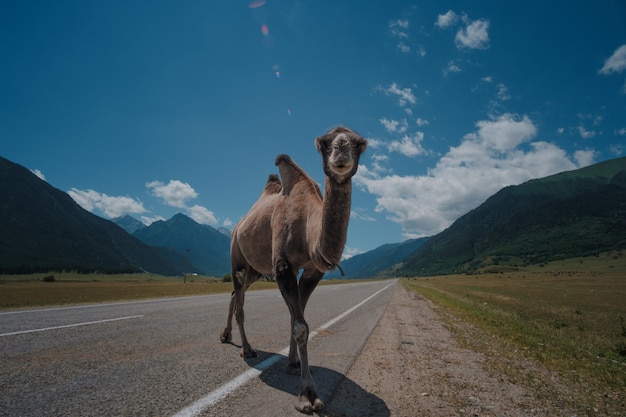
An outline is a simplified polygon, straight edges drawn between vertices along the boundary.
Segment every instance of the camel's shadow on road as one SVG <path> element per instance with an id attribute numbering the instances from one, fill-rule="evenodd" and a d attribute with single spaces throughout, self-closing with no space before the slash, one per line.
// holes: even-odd
<path id="1" fill-rule="evenodd" d="M 376 416 L 386 417 L 390 416 L 390 411 L 382 399 L 367 391 L 338 371 L 325 367 L 311 366 L 311 371 L 316 382 L 318 394 L 325 402 L 325 408 L 315 414 L 321 417 L 337 417 Z M 249 366 L 261 370 L 260 380 L 271 387 L 293 395 L 295 404 L 298 393 L 299 376 L 286 373 L 287 358 L 283 356 L 269 368 L 263 365 L 266 360 L 278 354 L 257 350 L 257 358 L 245 359 Z"/>

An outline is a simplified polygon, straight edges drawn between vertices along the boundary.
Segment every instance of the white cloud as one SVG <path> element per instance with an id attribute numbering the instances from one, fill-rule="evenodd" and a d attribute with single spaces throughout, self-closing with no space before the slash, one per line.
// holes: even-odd
<path id="1" fill-rule="evenodd" d="M 424 138 L 424 132 L 415 132 L 413 135 L 405 134 L 400 141 L 392 141 L 388 146 L 389 152 L 398 152 L 408 157 L 412 157 L 426 153 L 426 150 L 422 146 L 422 142 Z"/>
<path id="2" fill-rule="evenodd" d="M 397 20 L 389 22 L 389 28 L 392 36 L 400 39 L 399 40 L 397 47 L 401 52 L 407 54 L 411 52 L 411 48 L 405 42 L 409 37 L 407 30 L 410 26 L 409 21 L 405 19 L 406 20 Z"/>
<path id="3" fill-rule="evenodd" d="M 353 219 L 357 219 L 365 221 L 374 222 L 377 220 L 371 216 L 367 213 L 365 209 L 362 209 L 358 208 L 354 210 L 351 210 L 350 214 L 350 218 Z"/>
<path id="4" fill-rule="evenodd" d="M 389 27 L 392 33 L 392 35 L 400 37 L 408 37 L 408 36 L 404 30 L 408 29 L 410 25 L 409 21 L 405 19 L 401 19 L 397 20 L 391 21 L 389 23 Z"/>
<path id="5" fill-rule="evenodd" d="M 592 164 L 596 155 L 596 150 L 581 150 L 575 151 L 574 155 L 574 159 L 576 160 L 578 167 L 584 167 Z"/>
<path id="6" fill-rule="evenodd" d="M 146 210 L 141 202 L 125 196 L 110 196 L 106 194 L 97 192 L 91 189 L 83 190 L 72 188 L 67 192 L 79 205 L 88 211 L 93 212 L 95 208 L 104 213 L 106 217 L 113 218 L 132 213 L 137 214 L 146 212 Z"/>
<path id="7" fill-rule="evenodd" d="M 225 227 L 229 227 L 233 225 L 233 222 L 228 218 L 226 218 L 223 222 L 223 226 Z"/>
<path id="8" fill-rule="evenodd" d="M 393 82 L 388 88 L 380 88 L 386 95 L 394 95 L 398 96 L 398 103 L 401 107 L 405 107 L 408 104 L 415 104 L 417 100 L 410 87 L 404 88 L 399 87 L 397 83 Z"/>
<path id="9" fill-rule="evenodd" d="M 535 126 L 529 118 L 525 116 L 520 120 L 514 115 L 507 113 L 494 120 L 477 121 L 478 132 L 469 134 L 465 136 L 465 144 L 471 141 L 483 143 L 486 149 L 502 152 L 507 152 L 513 149 L 522 143 L 527 141 L 536 135 L 537 131 Z"/>
<path id="10" fill-rule="evenodd" d="M 487 49 L 489 46 L 489 37 L 488 33 L 489 25 L 489 21 L 480 19 L 469 23 L 466 27 L 459 29 L 454 40 L 458 48 L 481 49 Z"/>
<path id="11" fill-rule="evenodd" d="M 457 73 L 462 71 L 460 67 L 453 61 L 451 61 L 447 64 L 449 65 L 442 71 L 445 77 L 446 75 L 450 73 Z"/>
<path id="12" fill-rule="evenodd" d="M 159 181 L 153 181 L 146 184 L 146 186 L 151 192 L 155 196 L 163 199 L 166 204 L 172 206 L 181 208 L 185 206 L 186 201 L 197 197 L 198 195 L 194 189 L 187 183 L 184 183 L 178 180 L 170 180 L 168 184 L 165 184 Z"/>
<path id="13" fill-rule="evenodd" d="M 454 11 L 450 10 L 449 10 L 444 14 L 439 14 L 436 22 L 435 23 L 436 26 L 443 29 L 447 28 L 453 25 L 457 22 L 458 18 L 458 17 Z"/>
<path id="14" fill-rule="evenodd" d="M 408 123 L 406 119 L 400 121 L 386 118 L 379 119 L 379 121 L 385 128 L 389 133 L 405 133 L 408 127 Z"/>
<path id="15" fill-rule="evenodd" d="M 498 90 L 496 94 L 497 98 L 501 100 L 502 101 L 508 101 L 511 97 L 508 91 L 508 88 L 502 83 L 501 83 L 497 85 Z"/>
<path id="16" fill-rule="evenodd" d="M 188 213 L 191 218 L 197 222 L 201 224 L 207 224 L 213 226 L 217 225 L 218 221 L 213 212 L 202 206 L 198 205 L 196 205 L 187 208 Z"/>
<path id="17" fill-rule="evenodd" d="M 365 252 L 356 248 L 352 248 L 347 246 L 344 246 L 344 251 L 341 258 L 342 261 L 345 260 L 349 259 L 354 256 L 355 256 Z"/>
<path id="18" fill-rule="evenodd" d="M 416 124 L 420 127 L 427 125 L 429 125 L 429 124 L 428 120 L 420 118 L 417 118 L 416 120 Z"/>
<path id="19" fill-rule="evenodd" d="M 158 215 L 156 216 L 151 217 L 145 216 L 141 216 L 140 220 L 143 223 L 147 226 L 157 221 L 160 221 L 167 220 L 163 217 Z"/>
<path id="20" fill-rule="evenodd" d="M 611 56 L 605 62 L 603 66 L 599 71 L 600 74 L 604 74 L 619 73 L 626 69 L 626 44 L 617 48 Z"/>
<path id="21" fill-rule="evenodd" d="M 584 127 L 581 125 L 577 128 L 580 135 L 582 139 L 588 139 L 592 138 L 596 136 L 596 132 L 592 130 L 588 130 Z"/>
<path id="22" fill-rule="evenodd" d="M 374 138 L 367 138 L 368 144 L 368 149 L 372 148 L 373 149 L 379 148 L 383 146 L 384 146 L 384 142 L 378 139 Z"/>
<path id="23" fill-rule="evenodd" d="M 30 171 L 39 178 L 44 181 L 46 181 L 46 179 L 43 173 L 38 169 L 35 169 Z"/>
<path id="24" fill-rule="evenodd" d="M 616 156 L 620 156 L 623 154 L 624 150 L 624 144 L 620 144 L 622 143 L 618 144 L 614 144 L 609 146 L 609 149 L 612 154 Z"/>
<path id="25" fill-rule="evenodd" d="M 407 54 L 411 52 L 411 48 L 409 46 L 402 42 L 399 42 L 397 46 L 399 50 L 403 53 Z"/>
<path id="26" fill-rule="evenodd" d="M 626 128 L 619 128 L 621 129 L 617 129 L 613 132 L 617 135 L 622 136 L 626 136 Z"/>
<path id="27" fill-rule="evenodd" d="M 522 117 L 506 114 L 497 118 L 476 122 L 477 130 L 464 136 L 459 145 L 450 149 L 426 175 L 414 176 L 387 175 L 364 166 L 359 167 L 354 184 L 377 196 L 377 212 L 388 212 L 390 220 L 401 223 L 405 237 L 414 237 L 434 235 L 447 227 L 456 219 L 479 205 L 488 197 L 507 185 L 519 184 L 530 179 L 542 177 L 590 163 L 593 157 L 592 151 L 582 151 L 575 155 L 576 162 L 571 161 L 564 150 L 552 144 L 542 141 L 531 141 L 537 136 L 537 128 L 527 116 Z"/>

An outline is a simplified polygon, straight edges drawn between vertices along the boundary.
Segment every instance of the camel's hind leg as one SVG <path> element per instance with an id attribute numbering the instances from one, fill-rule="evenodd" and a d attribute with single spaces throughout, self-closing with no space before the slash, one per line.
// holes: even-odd
<path id="1" fill-rule="evenodd" d="M 256 357 L 257 353 L 252 348 L 245 333 L 244 324 L 245 315 L 244 310 L 245 293 L 251 284 L 260 278 L 260 274 L 250 268 L 235 271 L 233 276 L 234 290 L 232 294 L 228 320 L 227 321 L 227 326 L 222 334 L 224 336 L 229 335 L 231 328 L 232 316 L 234 313 L 242 341 L 242 347 L 241 356 L 247 358 Z"/>
<path id="2" fill-rule="evenodd" d="M 234 311 L 235 305 L 235 290 L 231 294 L 231 298 L 229 306 L 229 310 L 227 320 L 226 327 L 220 335 L 220 339 L 222 343 L 232 343 L 232 319 Z"/>
<path id="3" fill-rule="evenodd" d="M 247 288 L 247 286 L 242 286 L 239 290 L 235 290 L 235 316 L 239 330 L 242 341 L 242 349 L 240 355 L 245 358 L 249 358 L 256 357 L 257 355 L 256 351 L 252 349 L 250 344 L 245 333 L 244 324 L 244 311 L 243 307 L 245 299 L 245 291 Z"/>
<path id="4" fill-rule="evenodd" d="M 302 412 L 309 413 L 320 410 L 324 407 L 324 403 L 319 397 L 316 391 L 316 386 L 310 371 L 308 360 L 308 354 L 307 345 L 309 333 L 309 328 L 304 318 L 303 307 L 301 302 L 296 274 L 286 260 L 279 258 L 274 263 L 275 275 L 282 295 L 289 309 L 292 319 L 292 325 L 291 327 L 292 335 L 291 339 L 295 342 L 300 360 L 300 373 L 299 402 L 296 406 L 296 409 Z"/>

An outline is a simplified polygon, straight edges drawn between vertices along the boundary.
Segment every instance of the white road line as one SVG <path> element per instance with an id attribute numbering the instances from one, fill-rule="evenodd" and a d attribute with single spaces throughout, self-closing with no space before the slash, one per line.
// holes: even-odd
<path id="1" fill-rule="evenodd" d="M 1 334 L 0 333 L 0 337 L 10 336 L 15 335 L 46 331 L 60 329 L 82 326 L 116 321 L 140 318 L 144 315 L 134 315 L 136 316 L 131 316 L 115 318 L 95 321 L 87 322 L 58 326 L 36 329 L 20 331 Z"/>
<path id="2" fill-rule="evenodd" d="M 94 304 L 90 304 L 66 306 L 45 308 L 39 308 L 24 310 L 19 310 L 0 312 L 0 315 L 20 314 L 27 313 L 35 313 L 53 311 L 78 309 L 98 307 L 119 306 L 126 305 L 161 302 L 176 301 L 184 298 L 189 299 L 209 297 L 224 295 L 228 295 L 230 301 L 230 293 L 225 293 L 221 294 L 211 294 L 191 296 L 186 296 L 166 298 L 160 298 L 141 300 Z"/>
<path id="3" fill-rule="evenodd" d="M 277 354 L 274 355 L 252 368 L 220 386 L 202 398 L 175 414 L 173 417 L 195 417 L 199 415 L 208 408 L 216 404 L 223 399 L 246 383 L 268 369 L 289 353 L 289 347 L 286 347 Z M 316 330 L 310 333 L 309 337 L 309 341 L 319 334 L 319 331 L 327 329 L 344 318 L 382 292 L 393 285 L 395 281 L 381 289 L 351 308 L 321 326 Z"/>

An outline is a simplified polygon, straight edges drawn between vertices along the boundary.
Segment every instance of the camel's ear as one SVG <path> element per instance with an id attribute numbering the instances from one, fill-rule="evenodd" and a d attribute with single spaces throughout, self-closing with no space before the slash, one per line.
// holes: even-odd
<path id="1" fill-rule="evenodd" d="M 357 147 L 360 155 L 362 153 L 366 150 L 368 144 L 367 140 L 363 138 L 359 138 L 357 142 Z"/>
<path id="2" fill-rule="evenodd" d="M 318 137 L 316 138 L 315 143 L 317 149 L 322 155 L 326 155 L 329 146 L 332 141 L 332 137 L 329 135 L 323 135 L 325 136 Z"/>

